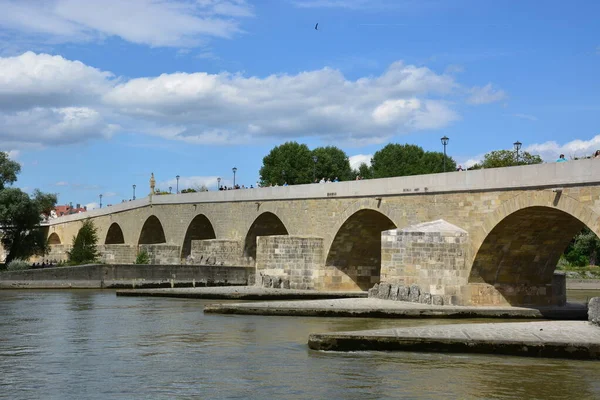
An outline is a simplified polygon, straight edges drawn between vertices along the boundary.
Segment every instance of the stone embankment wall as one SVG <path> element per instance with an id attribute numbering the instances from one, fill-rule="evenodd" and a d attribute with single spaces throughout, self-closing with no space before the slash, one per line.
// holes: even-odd
<path id="1" fill-rule="evenodd" d="M 146 251 L 148 254 L 150 260 L 150 264 L 161 265 L 174 265 L 181 264 L 181 246 L 166 244 L 162 243 L 160 244 L 143 244 L 139 245 L 139 251 Z"/>
<path id="2" fill-rule="evenodd" d="M 115 288 L 201 286 L 226 286 L 247 285 L 255 280 L 253 268 L 238 267 L 203 266 L 183 265 L 103 265 L 95 264 L 82 266 L 49 268 L 40 270 L 8 271 L 0 273 L 0 288 Z"/>
<path id="3" fill-rule="evenodd" d="M 107 264 L 132 264 L 135 262 L 137 255 L 137 246 L 133 245 L 121 244 L 108 244 L 106 245 L 98 245 L 97 248 L 98 252 L 100 255 L 100 262 Z"/>
<path id="4" fill-rule="evenodd" d="M 252 265 L 251 260 L 243 256 L 243 246 L 241 240 L 217 239 L 208 239 L 204 240 L 191 240 L 191 258 L 190 263 L 196 265 L 209 265 L 232 266 L 248 266 Z"/>
<path id="5" fill-rule="evenodd" d="M 271 282 L 289 282 L 289 289 L 315 289 L 319 284 L 319 272 L 322 268 L 323 260 L 323 239 L 314 237 L 289 236 L 261 236 L 257 238 L 256 283 L 260 285 L 265 285 L 263 277 L 269 277 Z"/>

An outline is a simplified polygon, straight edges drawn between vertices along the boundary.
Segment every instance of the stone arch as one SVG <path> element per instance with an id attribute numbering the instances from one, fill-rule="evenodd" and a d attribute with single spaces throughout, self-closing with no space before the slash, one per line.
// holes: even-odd
<path id="1" fill-rule="evenodd" d="M 369 208 L 364 208 L 355 212 L 346 219 L 337 231 L 327 254 L 326 263 L 326 269 L 332 276 L 326 278 L 325 289 L 354 290 L 367 290 L 379 281 L 381 266 L 381 231 L 397 228 L 394 222 L 386 215 L 380 211 Z"/>
<path id="2" fill-rule="evenodd" d="M 159 219 L 155 216 L 151 214 L 146 220 L 144 224 L 140 233 L 138 244 L 153 244 L 166 243 L 166 239 L 162 225 Z"/>
<path id="3" fill-rule="evenodd" d="M 118 223 L 114 222 L 110 225 L 105 240 L 105 244 L 124 244 L 125 242 L 123 233 L 121 228 Z"/>
<path id="4" fill-rule="evenodd" d="M 208 218 L 203 214 L 199 214 L 192 220 L 188 226 L 183 243 L 181 257 L 184 258 L 191 254 L 192 240 L 216 239 L 216 235 L 212 224 Z"/>
<path id="5" fill-rule="evenodd" d="M 250 227 L 246 236 L 244 244 L 244 257 L 252 258 L 252 260 L 256 260 L 257 236 L 289 235 L 286 227 L 278 216 L 271 212 L 263 212 L 256 218 Z"/>
<path id="6" fill-rule="evenodd" d="M 50 245 L 59 245 L 62 243 L 60 238 L 56 232 L 52 232 L 54 233 L 50 234 L 47 240 L 47 244 Z"/>
<path id="7" fill-rule="evenodd" d="M 556 288 L 552 287 L 553 275 L 559 258 L 575 234 L 586 225 L 597 234 L 599 218 L 595 212 L 577 200 L 561 192 L 541 191 L 534 194 L 523 194 L 512 199 L 503 204 L 484 221 L 482 238 L 476 245 L 469 277 L 469 283 L 471 287 L 471 302 L 479 304 L 492 304 L 499 303 L 544 305 L 556 303 Z"/>
<path id="8" fill-rule="evenodd" d="M 396 221 L 394 210 L 386 204 L 374 198 L 367 198 L 355 202 L 349 205 L 337 218 L 332 230 L 330 236 L 325 238 L 324 250 L 325 248 L 328 254 L 335 236 L 342 226 L 352 215 L 361 210 L 369 209 L 380 213 L 384 215 L 392 221 Z"/>

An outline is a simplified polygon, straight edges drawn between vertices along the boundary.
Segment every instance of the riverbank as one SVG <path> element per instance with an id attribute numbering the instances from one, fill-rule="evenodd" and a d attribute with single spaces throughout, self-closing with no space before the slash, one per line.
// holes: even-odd
<path id="1" fill-rule="evenodd" d="M 503 318 L 538 319 L 587 320 L 587 308 L 585 304 L 570 303 L 562 307 L 541 307 L 537 308 L 519 307 L 484 307 L 462 306 L 437 306 L 417 303 L 386 300 L 371 298 L 355 298 L 350 299 L 315 300 L 309 301 L 282 301 L 226 304 L 211 304 L 204 308 L 204 313 L 223 314 L 288 316 L 341 317 L 374 318 Z"/>
<path id="2" fill-rule="evenodd" d="M 117 290 L 116 295 L 126 297 L 160 297 L 183 298 L 208 299 L 258 300 L 284 300 L 301 299 L 305 300 L 312 299 L 362 298 L 367 298 L 367 292 L 357 291 L 348 292 L 284 289 L 264 288 L 256 286 L 236 286 L 232 287 L 210 287 L 188 288 L 158 289 Z"/>
<path id="3" fill-rule="evenodd" d="M 204 266 L 194 265 L 141 265 L 125 264 L 119 265 L 92 264 L 80 266 L 61 267 L 16 271 L 4 271 L 0 273 L 0 289 L 58 289 L 79 288 L 92 289 L 159 288 L 210 286 L 245 286 L 254 279 L 254 269 L 245 267 Z"/>
<path id="4" fill-rule="evenodd" d="M 314 350 L 341 351 L 394 351 L 495 354 L 539 357 L 600 360 L 600 328 L 584 321 L 547 321 L 541 322 L 475 324 L 442 325 L 423 327 L 370 330 L 365 331 L 311 334 L 308 340 L 308 347 Z"/>
<path id="5" fill-rule="evenodd" d="M 572 279 L 566 278 L 566 284 L 567 290 L 600 290 L 600 279 L 587 279 L 589 278 L 581 279 Z"/>

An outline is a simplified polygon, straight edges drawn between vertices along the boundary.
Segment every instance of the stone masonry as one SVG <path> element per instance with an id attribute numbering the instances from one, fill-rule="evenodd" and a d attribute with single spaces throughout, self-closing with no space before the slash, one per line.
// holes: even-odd
<path id="1" fill-rule="evenodd" d="M 250 265 L 249 260 L 243 257 L 243 253 L 242 242 L 238 240 L 218 239 L 210 239 L 206 240 L 192 240 L 191 249 L 191 264 L 200 265 L 238 266 L 243 266 Z"/>
<path id="2" fill-rule="evenodd" d="M 422 289 L 425 293 L 447 297 L 446 303 L 456 304 L 457 298 L 464 298 L 464 292 L 467 288 L 469 273 L 466 263 L 468 248 L 468 232 L 443 220 L 438 220 L 415 225 L 400 230 L 395 229 L 382 232 L 381 247 L 382 245 L 381 281 L 386 283 L 409 286 L 416 285 Z"/>
<path id="3" fill-rule="evenodd" d="M 271 279 L 278 278 L 284 281 L 289 281 L 290 289 L 314 289 L 319 280 L 319 271 L 323 262 L 323 239 L 315 237 L 285 236 L 258 236 L 257 241 L 256 281 L 257 285 L 264 285 L 263 276 L 267 276 Z"/>
<path id="4" fill-rule="evenodd" d="M 415 268 L 410 274 L 405 272 L 403 280 L 415 279 L 426 293 L 455 293 L 462 296 L 462 304 L 480 305 L 507 304 L 548 304 L 556 300 L 553 277 L 556 261 L 575 233 L 585 226 L 600 235 L 600 164 L 595 160 L 579 160 L 566 163 L 550 163 L 537 165 L 334 183 L 323 185 L 301 185 L 230 191 L 215 191 L 145 198 L 79 214 L 60 217 L 44 225 L 53 243 L 71 243 L 85 218 L 90 218 L 98 228 L 99 244 L 112 244 L 121 240 L 128 245 L 160 244 L 183 247 L 185 242 L 202 239 L 236 240 L 253 246 L 256 237 L 287 234 L 291 236 L 322 238 L 321 262 L 313 272 L 314 288 L 326 290 L 368 289 L 378 282 L 399 278 L 389 276 L 389 268 L 399 268 L 381 246 L 381 231 L 400 229 L 441 219 L 467 232 L 466 242 L 454 243 L 456 252 L 463 252 L 452 265 L 432 257 L 428 262 L 418 264 L 407 257 L 406 264 Z M 262 257 L 250 246 L 244 246 L 244 251 L 256 260 Z M 122 232 L 118 237 L 109 234 L 109 229 Z M 419 245 L 412 249 L 417 259 Z"/>
<path id="5" fill-rule="evenodd" d="M 143 244 L 139 246 L 139 251 L 144 251 L 144 250 L 148 253 L 150 260 L 149 264 L 165 265 L 170 264 L 181 264 L 181 246 L 172 245 L 166 244 Z"/>
<path id="6" fill-rule="evenodd" d="M 133 264 L 137 256 L 137 246 L 124 244 L 107 244 L 105 245 L 98 245 L 97 249 L 100 255 L 100 259 L 102 263 L 109 264 Z"/>

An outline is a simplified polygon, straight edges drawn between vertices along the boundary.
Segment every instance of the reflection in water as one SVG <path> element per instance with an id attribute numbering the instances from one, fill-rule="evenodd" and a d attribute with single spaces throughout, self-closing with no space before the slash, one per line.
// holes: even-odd
<path id="1" fill-rule="evenodd" d="M 308 349 L 306 344 L 308 333 L 447 323 L 486 322 L 458 320 L 408 320 L 312 318 L 204 315 L 201 308 L 211 301 L 147 298 L 117 298 L 111 291 L 1 291 L 0 297 L 0 395 L 13 399 L 58 399 L 237 398 L 242 399 L 287 398 L 291 399 L 328 398 L 365 399 L 388 398 L 439 399 L 454 398 L 534 399 L 569 398 L 600 398 L 600 389 L 594 378 L 600 371 L 600 365 L 593 362 L 529 359 L 497 356 L 370 352 L 358 353 L 315 352 Z"/>

